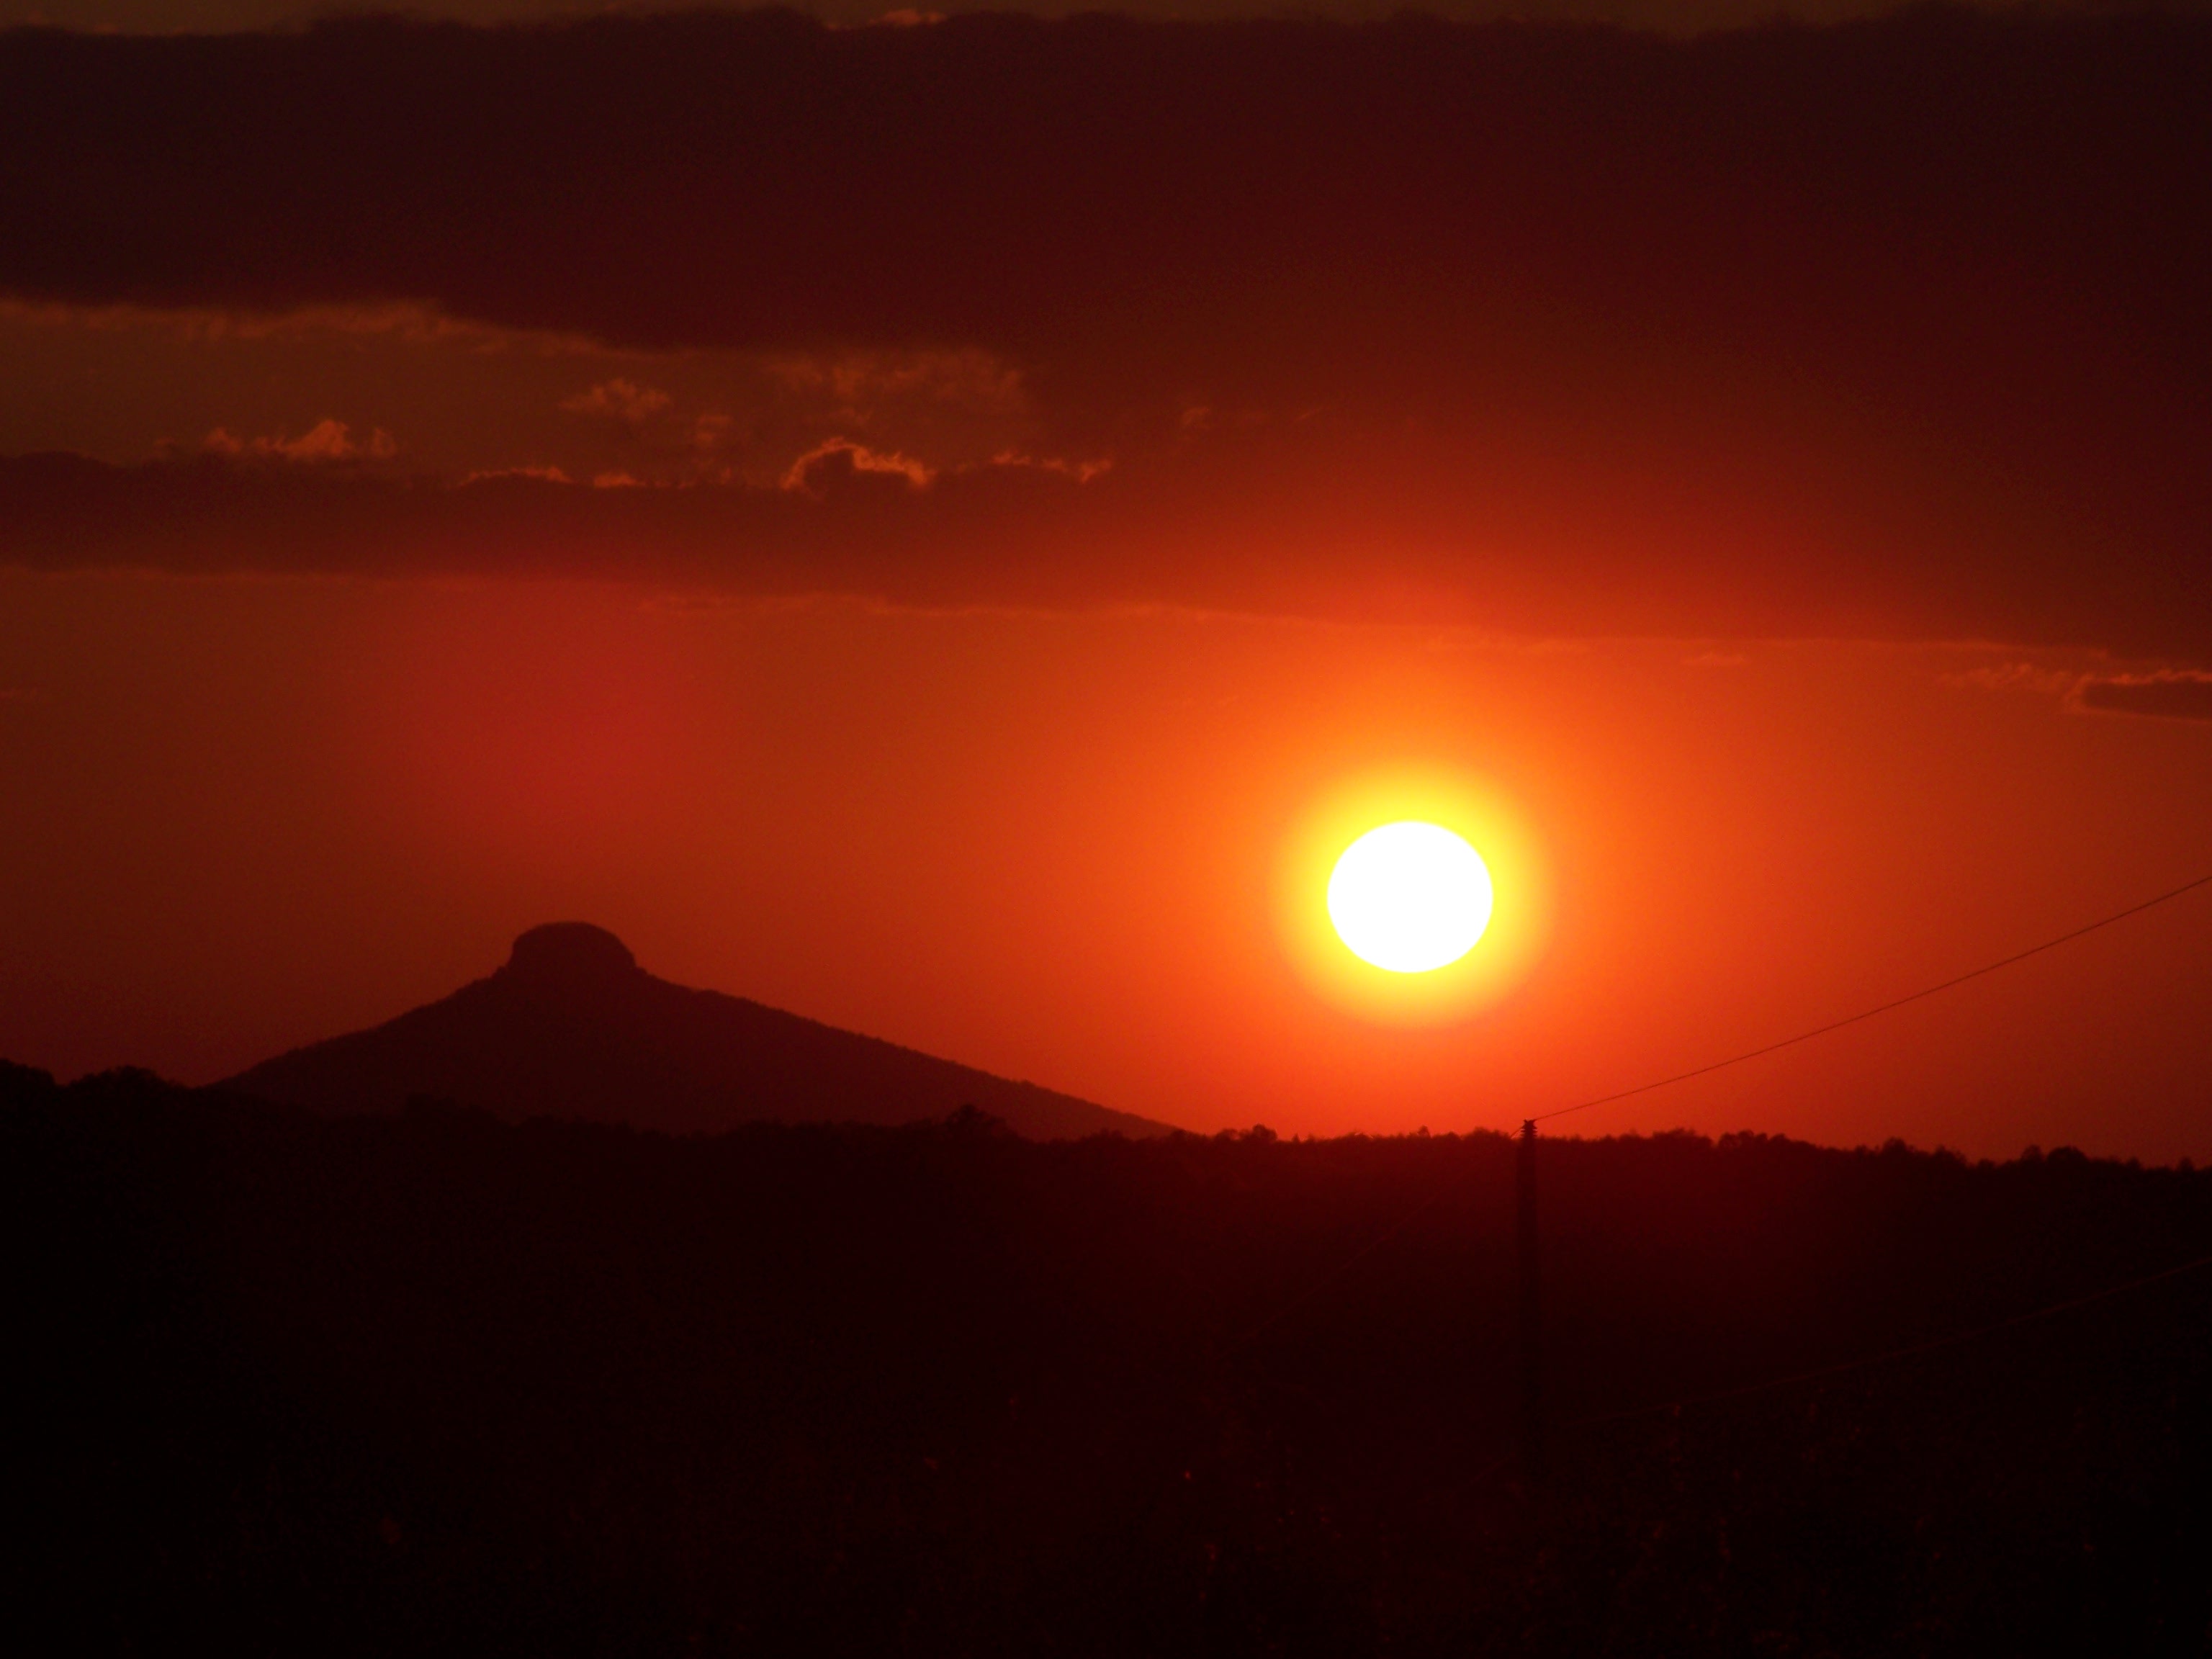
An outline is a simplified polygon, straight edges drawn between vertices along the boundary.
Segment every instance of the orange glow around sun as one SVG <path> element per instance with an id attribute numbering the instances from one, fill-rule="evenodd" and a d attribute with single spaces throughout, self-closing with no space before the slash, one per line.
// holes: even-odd
<path id="1" fill-rule="evenodd" d="M 1346 1011 L 1384 1023 L 1428 1024 L 1464 1018 L 1498 1000 L 1524 980 L 1548 933 L 1550 883 L 1534 838 L 1514 805 L 1474 781 L 1441 771 L 1407 769 L 1350 781 L 1310 807 L 1286 839 L 1278 875 L 1278 918 L 1288 953 L 1313 988 Z"/>

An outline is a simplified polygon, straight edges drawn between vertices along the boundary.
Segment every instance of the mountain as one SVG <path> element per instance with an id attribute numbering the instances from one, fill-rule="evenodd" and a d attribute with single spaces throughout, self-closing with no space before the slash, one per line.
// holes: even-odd
<path id="1" fill-rule="evenodd" d="M 221 1085 L 272 1102 L 346 1113 L 395 1111 L 419 1095 L 484 1109 L 507 1121 L 546 1115 L 679 1132 L 712 1132 L 753 1121 L 899 1123 L 940 1118 L 970 1105 L 1032 1139 L 1069 1139 L 1111 1131 L 1136 1138 L 1168 1133 L 1168 1126 L 1023 1082 L 1017 1082 L 725 994 L 683 987 L 647 974 L 616 935 L 590 924 L 567 921 L 535 927 L 516 939 L 506 965 L 444 998 L 374 1028 L 322 1041 L 259 1063 Z"/>

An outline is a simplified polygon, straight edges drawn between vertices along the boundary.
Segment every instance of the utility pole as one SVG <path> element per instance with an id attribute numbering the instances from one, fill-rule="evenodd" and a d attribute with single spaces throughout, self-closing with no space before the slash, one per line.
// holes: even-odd
<path id="1" fill-rule="evenodd" d="M 1523 1478 L 1532 1483 L 1540 1477 L 1543 1467 L 1544 1439 L 1538 1226 L 1535 1176 L 1536 1129 L 1534 1119 L 1523 1121 L 1516 1148 L 1516 1231 L 1519 1287 L 1518 1325 L 1521 1381 L 1521 1450 Z"/>

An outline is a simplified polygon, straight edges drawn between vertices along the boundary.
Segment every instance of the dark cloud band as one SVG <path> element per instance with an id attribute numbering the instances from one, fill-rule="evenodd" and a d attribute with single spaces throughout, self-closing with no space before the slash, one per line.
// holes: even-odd
<path id="1" fill-rule="evenodd" d="M 2130 678 L 2094 678 L 2085 681 L 2075 694 L 2080 707 L 2100 712 L 2193 720 L 2212 720 L 2212 676 L 2185 673 L 2163 673 Z"/>
<path id="2" fill-rule="evenodd" d="M 860 594 L 921 605 L 1017 605 L 1061 609 L 1151 603 L 1311 617 L 1447 623 L 1539 636 L 1637 635 L 2004 640 L 2045 647 L 2097 641 L 2134 658 L 2189 662 L 2212 655 L 2190 569 L 2179 567 L 2148 604 L 2094 562 L 2045 562 L 1966 581 L 1878 533 L 1838 545 L 1800 526 L 1738 526 L 1778 557 L 1749 560 L 1711 541 L 1729 510 L 1690 511 L 1664 490 L 1639 501 L 1595 490 L 1578 500 L 1579 522 L 1549 495 L 1520 500 L 1478 471 L 1456 495 L 1437 493 L 1438 459 L 1419 453 L 1394 475 L 1382 456 L 1352 500 L 1335 477 L 1308 476 L 1265 443 L 1077 475 L 1027 465 L 941 472 L 925 484 L 840 450 L 818 457 L 797 488 L 605 488 L 516 475 L 453 483 L 211 458 L 121 468 L 66 455 L 0 459 L 0 560 L 47 571 L 136 567 L 182 574 L 545 574 L 623 580 L 673 591 L 739 595 Z M 2106 708 L 2194 694 L 2100 686 L 2084 704 Z"/>
<path id="3" fill-rule="evenodd" d="M 24 31 L 0 38 L 0 291 L 63 302 L 255 308 L 408 301 L 510 328 L 572 331 L 631 348 L 984 349 L 1022 374 L 1050 453 L 1113 457 L 1112 487 L 982 507 L 983 482 L 897 499 L 884 545 L 923 557 L 1023 542 L 1002 568 L 968 550 L 966 586 L 1036 580 L 1098 592 L 1159 586 L 1148 556 L 1111 536 L 1169 538 L 1205 568 L 1179 579 L 1266 603 L 1278 568 L 1323 570 L 1322 592 L 1425 583 L 1460 608 L 1529 604 L 1599 627 L 1732 611 L 1869 634 L 1923 629 L 2206 653 L 2212 610 L 2197 579 L 2212 514 L 2212 27 L 2191 19 L 2005 20 L 1925 11 L 1879 23 L 1671 40 L 1594 29 L 964 18 L 930 28 L 834 31 L 787 14 L 629 20 L 494 31 L 378 21 L 264 37 L 116 39 Z M 817 534 L 799 502 L 743 500 L 714 509 L 787 527 L 732 535 L 745 546 Z M 256 476 L 262 495 L 313 490 Z"/>

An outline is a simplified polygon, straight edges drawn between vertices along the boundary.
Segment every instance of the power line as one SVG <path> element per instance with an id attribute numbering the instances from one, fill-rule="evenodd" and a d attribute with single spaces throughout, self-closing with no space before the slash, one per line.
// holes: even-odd
<path id="1" fill-rule="evenodd" d="M 1529 1121 L 1539 1122 L 1629 1098 L 1709 1074 L 1817 1038 L 1960 986 L 2069 943 L 2212 884 L 2212 872 L 2018 952 L 1901 997 L 1765 1045 L 1658 1080 L 1540 1114 Z"/>
<path id="2" fill-rule="evenodd" d="M 1949 990 L 2083 937 L 2212 884 L 2211 872 L 2033 946 L 1909 994 L 1754 1049 L 1641 1085 L 1538 1115 L 1528 1121 L 1539 1122 L 1648 1093 L 1782 1050 Z M 1267 1316 L 1230 1340 L 1231 1352 L 1243 1349 L 1304 1308 L 1358 1263 L 1400 1235 L 1455 1189 L 1446 1186 L 1401 1212 L 1395 1220 L 1313 1279 Z"/>

